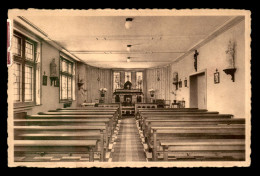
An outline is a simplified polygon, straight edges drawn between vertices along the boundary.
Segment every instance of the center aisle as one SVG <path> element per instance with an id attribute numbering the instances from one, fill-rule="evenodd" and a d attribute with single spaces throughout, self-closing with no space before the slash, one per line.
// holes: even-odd
<path id="1" fill-rule="evenodd" d="M 137 161 L 142 161 L 142 162 L 146 161 L 146 159 L 144 149 L 140 139 L 137 127 L 134 118 L 126 118 L 121 120 L 118 136 L 116 140 L 115 139 L 114 151 L 112 155 L 112 162 Z"/>

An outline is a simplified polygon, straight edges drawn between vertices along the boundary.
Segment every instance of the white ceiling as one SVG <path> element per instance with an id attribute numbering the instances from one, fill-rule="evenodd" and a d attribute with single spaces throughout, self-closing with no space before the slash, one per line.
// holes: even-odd
<path id="1" fill-rule="evenodd" d="M 106 68 L 148 68 L 160 66 L 168 64 L 187 52 L 188 50 L 230 19 L 232 18 L 228 16 L 134 16 L 132 28 L 128 29 L 124 27 L 126 16 L 23 16 L 28 20 L 47 34 L 53 40 L 61 45 L 73 54 L 90 65 Z M 130 52 L 126 52 L 127 45 L 133 45 Z M 132 57 L 130 62 L 126 62 L 127 57 Z"/>

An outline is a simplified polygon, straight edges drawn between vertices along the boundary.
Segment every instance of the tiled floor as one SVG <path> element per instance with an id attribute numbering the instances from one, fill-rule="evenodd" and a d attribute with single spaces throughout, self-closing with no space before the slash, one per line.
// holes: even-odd
<path id="1" fill-rule="evenodd" d="M 121 121 L 118 135 L 116 141 L 115 139 L 114 151 L 112 154 L 112 162 L 134 161 L 146 161 L 146 159 L 144 149 L 140 139 L 136 123 L 133 117 L 128 117 L 130 118 L 123 118 Z"/>

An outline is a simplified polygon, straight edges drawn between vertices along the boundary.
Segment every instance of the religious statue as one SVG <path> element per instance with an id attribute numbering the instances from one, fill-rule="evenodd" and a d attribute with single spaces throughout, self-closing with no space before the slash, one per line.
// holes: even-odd
<path id="1" fill-rule="evenodd" d="M 115 81 L 117 84 L 116 85 L 116 89 L 119 88 L 119 79 L 118 74 L 115 79 Z"/>
<path id="2" fill-rule="evenodd" d="M 138 82 L 137 80 L 138 85 L 138 88 L 141 89 L 142 80 L 140 76 L 138 76 Z"/>
<path id="3" fill-rule="evenodd" d="M 195 50 L 194 59 L 194 66 L 196 72 L 197 70 L 197 56 L 200 54 L 196 51 L 198 50 Z"/>
<path id="4" fill-rule="evenodd" d="M 81 86 L 80 93 L 81 97 L 84 103 L 86 103 L 87 90 L 82 87 Z"/>
<path id="5" fill-rule="evenodd" d="M 133 84 L 129 81 L 127 81 L 124 85 L 124 89 L 126 89 L 130 90 L 132 85 Z"/>
<path id="6" fill-rule="evenodd" d="M 235 43 L 230 40 L 228 44 L 228 47 L 226 51 L 226 57 L 228 65 L 228 68 L 234 68 L 234 56 L 235 50 L 234 46 L 235 48 Z"/>
<path id="7" fill-rule="evenodd" d="M 50 77 L 57 77 L 57 70 L 56 69 L 57 65 L 55 63 L 55 58 L 53 58 L 51 63 L 50 64 Z"/>

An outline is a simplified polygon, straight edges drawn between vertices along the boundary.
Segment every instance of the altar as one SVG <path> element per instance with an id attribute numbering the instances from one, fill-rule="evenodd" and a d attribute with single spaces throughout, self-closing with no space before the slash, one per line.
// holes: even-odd
<path id="1" fill-rule="evenodd" d="M 115 91 L 113 94 L 113 103 L 121 103 L 121 114 L 124 115 L 135 115 L 135 103 L 140 103 L 144 102 L 144 95 L 141 89 L 132 89 L 132 85 L 130 81 L 128 81 L 124 84 L 124 88 L 122 89 L 115 89 Z"/>
<path id="2" fill-rule="evenodd" d="M 138 89 L 116 89 L 114 93 L 113 92 L 113 97 L 114 103 L 120 103 L 118 102 L 125 104 L 132 104 L 134 105 L 136 103 L 142 103 L 144 98 L 144 94 L 143 94 L 142 90 Z"/>
<path id="3" fill-rule="evenodd" d="M 135 103 L 142 103 L 144 98 L 144 95 L 141 89 L 132 89 L 132 83 L 129 81 L 128 81 L 124 84 L 124 88 L 122 89 L 115 89 L 115 92 L 113 94 L 113 99 L 114 103 L 122 103 L 123 106 L 134 106 Z"/>

